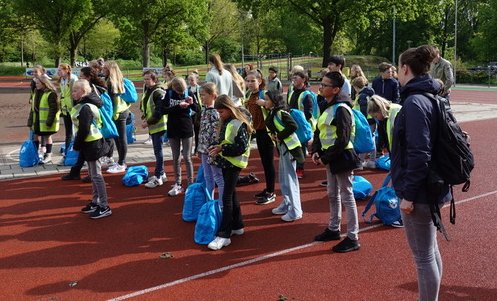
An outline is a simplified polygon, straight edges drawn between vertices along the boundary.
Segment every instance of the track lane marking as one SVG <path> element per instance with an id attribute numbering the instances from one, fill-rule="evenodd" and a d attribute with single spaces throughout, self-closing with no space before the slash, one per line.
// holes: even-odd
<path id="1" fill-rule="evenodd" d="M 173 286 L 219 273 L 233 269 L 246 266 L 255 263 L 292 252 L 300 250 L 320 244 L 324 242 L 313 242 L 310 243 L 283 250 L 258 257 L 249 260 L 212 270 L 187 277 L 152 287 L 107 300 L 108 301 L 118 301 L 125 300 Z M 496 190 L 475 196 L 455 202 L 457 204 L 461 204 L 492 195 L 497 194 L 497 190 Z M 364 232 L 383 226 L 382 224 L 377 224 L 360 229 L 360 233 Z M 343 234 L 340 236 L 344 237 L 347 234 Z M 442 209 L 449 208 L 447 206 Z"/>

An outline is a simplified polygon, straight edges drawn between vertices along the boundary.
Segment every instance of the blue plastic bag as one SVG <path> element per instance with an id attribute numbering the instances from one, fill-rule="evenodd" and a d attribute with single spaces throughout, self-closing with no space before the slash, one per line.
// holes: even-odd
<path id="1" fill-rule="evenodd" d="M 222 219 L 222 215 L 220 205 L 218 200 L 211 200 L 209 199 L 200 209 L 195 227 L 194 237 L 194 241 L 198 244 L 209 244 L 215 238 L 220 226 Z"/>
<path id="2" fill-rule="evenodd" d="M 400 200 L 397 196 L 393 188 L 389 185 L 391 178 L 389 173 L 386 177 L 382 186 L 371 198 L 363 211 L 362 216 L 367 223 L 371 223 L 375 217 L 381 220 L 384 225 L 396 226 L 397 227 L 402 226 L 402 221 L 400 211 Z M 377 211 L 369 217 L 369 222 L 366 218 L 366 214 L 371 207 L 373 203 Z"/>
<path id="3" fill-rule="evenodd" d="M 357 200 L 363 199 L 369 196 L 370 193 L 372 189 L 372 185 L 368 180 L 361 176 L 353 176 L 353 188 L 354 198 Z"/>
<path id="4" fill-rule="evenodd" d="M 127 142 L 128 144 L 132 144 L 136 141 L 135 130 L 136 132 L 135 121 L 135 116 L 133 112 L 130 112 L 126 121 L 126 128 Z"/>
<path id="5" fill-rule="evenodd" d="M 119 136 L 115 123 L 112 118 L 113 112 L 113 106 L 112 101 L 108 93 L 106 92 L 100 94 L 100 97 L 103 103 L 103 105 L 99 110 L 101 116 L 102 122 L 102 127 L 100 130 L 104 138 L 115 138 Z"/>
<path id="6" fill-rule="evenodd" d="M 390 171 L 390 167 L 391 163 L 390 158 L 388 154 L 387 154 L 379 157 L 376 161 L 376 167 L 383 170 Z"/>
<path id="7" fill-rule="evenodd" d="M 130 80 L 126 78 L 123 78 L 123 80 L 125 91 L 122 95 L 121 93 L 120 96 L 125 102 L 129 103 L 133 103 L 137 102 L 138 98 L 138 95 L 134 83 Z"/>
<path id="8" fill-rule="evenodd" d="M 75 151 L 73 147 L 74 141 L 71 141 L 70 145 L 69 146 L 66 151 L 66 153 L 64 159 L 64 165 L 67 166 L 74 166 L 78 160 L 79 155 L 79 151 Z"/>
<path id="9" fill-rule="evenodd" d="M 200 209 L 205 203 L 207 199 L 207 195 L 208 193 L 203 183 L 194 183 L 189 185 L 186 191 L 183 204 L 182 217 L 184 221 L 189 222 L 196 221 L 198 217 Z"/>
<path id="10" fill-rule="evenodd" d="M 19 163 L 20 167 L 32 167 L 38 164 L 40 159 L 38 155 L 38 152 L 32 139 L 32 134 L 31 132 L 29 139 L 24 141 L 22 145 L 21 146 L 19 154 Z"/>
<path id="11" fill-rule="evenodd" d="M 132 166 L 127 168 L 126 173 L 123 177 L 122 180 L 123 185 L 126 186 L 130 187 L 137 186 L 141 184 L 147 179 L 148 179 L 148 169 L 147 167 L 143 165 L 138 165 L 140 166 Z"/>

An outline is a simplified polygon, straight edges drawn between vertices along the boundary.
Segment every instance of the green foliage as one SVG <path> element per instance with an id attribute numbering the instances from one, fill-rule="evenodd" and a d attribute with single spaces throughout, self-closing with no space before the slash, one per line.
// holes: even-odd
<path id="1" fill-rule="evenodd" d="M 120 31 L 114 26 L 112 22 L 104 19 L 96 24 L 96 25 L 93 29 L 89 31 L 87 36 L 83 38 L 83 45 L 79 48 L 80 54 L 89 60 L 100 57 L 107 57 L 115 51 L 117 47 L 116 42 L 120 36 Z"/>

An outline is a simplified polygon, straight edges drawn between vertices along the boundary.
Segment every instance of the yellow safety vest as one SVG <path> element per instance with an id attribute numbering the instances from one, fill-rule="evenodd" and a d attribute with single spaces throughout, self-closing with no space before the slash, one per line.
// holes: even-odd
<path id="1" fill-rule="evenodd" d="M 73 103 L 71 94 L 71 90 L 73 83 L 77 80 L 77 76 L 73 74 L 71 74 L 69 79 L 62 86 L 62 83 L 60 87 L 61 97 L 61 110 L 62 114 L 66 115 L 70 114 L 71 110 L 73 107 Z"/>
<path id="2" fill-rule="evenodd" d="M 144 92 L 142 95 L 142 100 L 140 104 L 140 110 L 144 113 L 147 120 L 151 118 L 155 112 L 156 106 L 153 100 L 153 96 L 156 91 L 162 90 L 161 88 L 157 88 L 152 91 L 147 101 L 145 98 L 146 93 Z M 157 133 L 161 131 L 167 131 L 167 115 L 163 115 L 156 124 L 149 124 L 148 127 L 149 134 L 153 134 Z"/>
<path id="3" fill-rule="evenodd" d="M 84 141 L 87 142 L 95 141 L 104 138 L 99 129 L 102 127 L 102 121 L 99 110 L 95 105 L 87 103 L 80 103 L 74 106 L 71 112 L 71 117 L 73 124 L 73 131 L 76 136 L 79 128 L 79 120 L 78 118 L 81 110 L 84 106 L 88 106 L 91 110 L 94 120 L 90 126 L 90 134 L 86 137 Z"/>
<path id="4" fill-rule="evenodd" d="M 331 123 L 335 117 L 336 107 L 341 106 L 347 109 L 351 116 L 352 122 L 352 130 L 350 139 L 345 149 L 353 149 L 353 145 L 352 142 L 355 135 L 355 123 L 354 116 L 350 107 L 346 104 L 342 103 L 338 103 L 331 106 L 326 109 L 319 117 L 317 122 L 317 126 L 320 132 L 319 136 L 321 144 L 321 149 L 324 151 L 335 144 L 336 138 L 337 138 L 336 127 L 335 125 L 331 125 Z"/>
<path id="5" fill-rule="evenodd" d="M 227 144 L 235 144 L 235 138 L 237 135 L 240 128 L 243 123 L 239 120 L 233 118 L 227 125 L 224 137 L 222 143 L 221 141 L 221 146 Z M 250 145 L 248 145 L 245 151 L 242 155 L 234 157 L 228 156 L 224 156 L 220 152 L 219 155 L 228 161 L 235 166 L 243 169 L 247 167 L 250 153 Z"/>
<path id="6" fill-rule="evenodd" d="M 47 126 L 46 122 L 48 118 L 49 112 L 49 104 L 48 99 L 50 94 L 55 92 L 48 90 L 43 93 L 43 94 L 40 100 L 39 107 L 39 120 L 36 120 L 36 114 L 33 114 L 33 130 L 36 122 L 39 122 L 39 126 L 40 132 L 56 132 L 59 130 L 60 112 L 59 108 L 56 113 L 55 118 L 51 126 Z M 33 113 L 35 110 L 34 106 L 35 106 L 34 96 L 33 95 L 32 106 Z"/>
<path id="7" fill-rule="evenodd" d="M 296 148 L 301 146 L 301 144 L 295 131 L 291 135 L 284 139 L 283 140 L 288 149 L 288 150 L 292 150 Z M 275 115 L 275 118 L 273 118 L 274 124 L 278 132 L 280 132 L 284 130 L 285 126 L 282 122 L 282 115 L 281 110 L 278 110 Z"/>
<path id="8" fill-rule="evenodd" d="M 393 134 L 393 130 L 395 121 L 395 119 L 402 106 L 398 104 L 392 103 L 391 103 L 389 111 L 389 117 L 387 121 L 386 130 L 387 128 L 387 135 L 390 151 L 392 147 Z"/>
<path id="9" fill-rule="evenodd" d="M 298 109 L 303 112 L 304 112 L 304 107 L 303 100 L 304 96 L 309 94 L 311 92 L 304 90 L 305 91 L 301 92 L 297 100 Z M 317 124 L 317 120 L 311 114 L 311 118 L 307 121 L 309 122 L 311 126 L 313 131 L 316 129 Z M 288 92 L 287 99 L 287 104 L 290 105 L 291 98 L 293 95 L 294 91 L 292 88 L 292 90 Z"/>

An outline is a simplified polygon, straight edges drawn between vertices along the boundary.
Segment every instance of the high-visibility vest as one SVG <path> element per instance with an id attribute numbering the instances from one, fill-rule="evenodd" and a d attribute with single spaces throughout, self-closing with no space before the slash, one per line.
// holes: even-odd
<path id="1" fill-rule="evenodd" d="M 304 105 L 303 100 L 308 94 L 312 99 L 311 91 L 307 90 L 305 90 L 300 93 L 298 98 L 297 101 L 297 107 L 300 111 L 304 112 Z M 311 113 L 311 118 L 308 120 L 311 125 L 311 126 L 314 131 L 316 129 L 317 121 L 315 117 Z M 290 102 L 294 92 L 293 88 L 292 90 L 288 92 L 287 99 L 287 104 L 290 105 Z M 317 112 L 316 115 L 318 114 Z"/>
<path id="2" fill-rule="evenodd" d="M 353 149 L 352 141 L 355 134 L 355 125 L 354 116 L 350 107 L 343 103 L 337 103 L 327 108 L 319 117 L 317 122 L 317 126 L 320 132 L 319 136 L 321 144 L 321 147 L 323 151 L 334 145 L 337 138 L 336 126 L 331 124 L 331 123 L 335 117 L 336 106 L 341 106 L 347 109 L 350 114 L 352 122 L 352 127 L 351 136 L 349 141 L 345 149 Z"/>
<path id="3" fill-rule="evenodd" d="M 55 92 L 48 90 L 42 93 L 43 94 L 40 100 L 39 105 L 39 120 L 35 120 L 36 118 L 36 114 L 33 114 L 34 119 L 33 122 L 33 129 L 36 122 L 39 122 L 39 128 L 40 132 L 56 132 L 59 130 L 60 108 L 56 113 L 55 118 L 51 126 L 48 126 L 46 123 L 49 113 L 49 104 L 48 99 L 50 94 Z M 32 110 L 34 113 L 35 109 L 35 102 L 33 96 L 32 106 Z"/>
<path id="4" fill-rule="evenodd" d="M 244 124 L 240 120 L 232 119 L 227 125 L 225 130 L 224 137 L 221 143 L 221 146 L 227 144 L 235 144 L 235 139 L 242 124 Z M 250 153 L 250 145 L 248 145 L 245 151 L 242 155 L 233 157 L 229 156 L 223 156 L 221 152 L 219 155 L 228 161 L 235 166 L 241 168 L 246 168 L 248 164 L 248 161 Z"/>
<path id="5" fill-rule="evenodd" d="M 392 103 L 391 103 L 389 111 L 389 118 L 387 119 L 387 123 L 386 127 L 387 131 L 387 135 L 389 146 L 390 151 L 392 147 L 393 134 L 393 130 L 395 119 L 402 106 L 398 104 Z"/>
<path id="6" fill-rule="evenodd" d="M 63 84 L 62 83 L 60 87 L 61 95 L 61 112 L 65 115 L 66 115 L 70 114 L 71 110 L 73 107 L 73 103 L 71 93 L 71 88 L 73 84 L 77 79 L 77 75 L 71 74 L 69 79 Z"/>
<path id="7" fill-rule="evenodd" d="M 288 149 L 288 150 L 292 150 L 300 146 L 301 146 L 301 142 L 300 142 L 296 133 L 297 132 L 293 132 L 293 133 L 283 140 Z M 275 118 L 273 118 L 274 124 L 278 132 L 280 132 L 284 130 L 285 126 L 282 122 L 282 115 L 281 110 L 278 110 L 275 115 Z"/>
<path id="8" fill-rule="evenodd" d="M 156 105 L 153 100 L 153 96 L 156 91 L 163 90 L 160 88 L 155 88 L 149 96 L 147 101 L 145 98 L 146 93 L 144 92 L 142 95 L 142 100 L 140 104 L 140 110 L 144 113 L 147 120 L 152 117 L 156 109 Z M 149 124 L 148 127 L 149 134 L 153 134 L 157 133 L 161 131 L 167 131 L 167 115 L 162 115 L 158 122 L 155 124 Z"/>
<path id="9" fill-rule="evenodd" d="M 84 141 L 87 142 L 95 141 L 104 138 L 99 129 L 102 127 L 102 121 L 98 107 L 92 104 L 86 103 L 80 103 L 73 107 L 71 113 L 71 117 L 73 124 L 73 131 L 76 136 L 79 128 L 79 120 L 78 118 L 81 110 L 84 106 L 88 106 L 91 110 L 93 117 L 93 121 L 90 126 L 90 134 L 86 137 Z"/>

